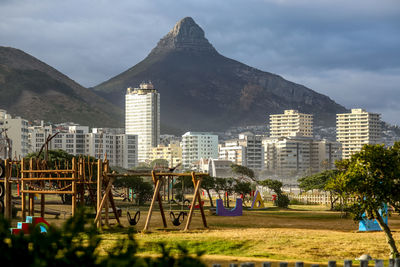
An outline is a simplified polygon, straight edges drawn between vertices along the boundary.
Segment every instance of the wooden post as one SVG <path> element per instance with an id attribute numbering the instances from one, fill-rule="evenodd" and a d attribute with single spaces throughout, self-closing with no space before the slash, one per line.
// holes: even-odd
<path id="1" fill-rule="evenodd" d="M 84 206 L 85 202 L 85 193 L 84 182 L 85 184 L 84 177 L 84 167 L 83 158 L 79 158 L 79 175 L 78 179 L 80 182 L 79 188 L 80 198 L 80 205 L 83 206 Z"/>
<path id="2" fill-rule="evenodd" d="M 102 198 L 102 163 L 101 159 L 98 159 L 97 168 L 97 208 L 97 212 L 96 217 L 100 217 L 99 218 L 97 222 L 97 227 L 100 228 L 101 228 L 102 222 L 101 217 L 101 213 L 100 206 Z M 100 214 L 99 212 L 100 209 Z"/>
<path id="3" fill-rule="evenodd" d="M 94 221 L 94 223 L 99 223 L 101 219 L 102 208 L 103 208 L 105 204 L 108 200 L 108 199 L 112 185 L 113 179 L 115 178 L 111 178 L 106 188 L 105 193 L 99 205 L 99 207 L 97 211 L 96 217 Z"/>
<path id="4" fill-rule="evenodd" d="M 77 194 L 77 178 L 78 174 L 76 158 L 74 156 L 72 159 L 72 178 L 75 180 L 72 180 L 72 186 L 71 191 L 73 192 L 72 197 L 72 216 L 74 216 L 76 211 L 76 200 Z"/>
<path id="5" fill-rule="evenodd" d="M 29 214 L 30 216 L 34 216 L 34 193 L 29 193 Z M 29 165 L 29 170 L 32 171 L 34 169 L 33 166 L 33 158 L 30 158 Z M 33 173 L 32 172 L 29 172 L 29 178 L 31 178 L 33 177 Z"/>
<path id="6" fill-rule="evenodd" d="M 11 168 L 9 160 L 7 160 L 9 159 L 5 160 L 5 167 L 4 186 L 4 191 L 5 189 L 4 196 L 4 216 L 7 220 L 11 220 L 12 218 L 12 211 L 11 192 L 10 178 L 11 176 Z"/>
<path id="7" fill-rule="evenodd" d="M 143 231 L 147 231 L 149 227 L 149 222 L 150 222 L 153 209 L 156 198 L 158 198 L 158 195 L 160 188 L 161 183 L 159 179 L 156 179 L 154 170 L 150 173 L 152 173 L 153 182 L 155 182 L 155 188 L 153 196 L 150 207 L 148 212 L 147 217 Z"/>
<path id="8" fill-rule="evenodd" d="M 40 210 L 40 215 L 43 219 L 45 215 L 45 194 L 41 194 L 40 197 L 41 195 Z M 47 174 L 43 174 L 39 177 L 45 177 L 46 175 Z M 47 164 L 43 164 L 43 166 L 47 166 Z M 49 174 L 49 177 L 51 177 L 51 174 Z M 46 150 L 46 154 L 47 156 L 47 152 Z"/>
<path id="9" fill-rule="evenodd" d="M 203 207 L 201 203 L 201 197 L 199 192 L 201 183 L 201 179 L 196 180 L 195 174 L 193 171 L 191 174 L 193 183 L 195 187 L 195 191 L 193 195 L 193 198 L 187 221 L 184 231 L 187 231 L 189 228 L 193 214 L 195 205 L 196 203 L 196 199 L 199 203 L 199 206 L 203 222 L 204 227 L 208 227 L 207 225 L 206 218 L 205 216 Z"/>
<path id="10" fill-rule="evenodd" d="M 21 207 L 22 217 L 22 221 L 25 221 L 26 217 L 26 193 L 24 193 L 25 186 L 24 177 L 24 166 L 25 162 L 23 157 L 21 160 L 21 188 L 20 190 L 22 191 L 21 198 Z"/>
<path id="11" fill-rule="evenodd" d="M 202 203 L 201 194 L 200 196 L 200 191 L 198 191 L 197 194 L 197 196 L 199 204 L 201 214 L 204 227 L 207 228 L 208 228 L 208 227 L 205 214 L 203 205 L 200 203 Z M 198 188 L 201 188 L 201 178 L 197 180 L 197 184 Z M 192 173 L 192 177 L 194 177 L 194 173 Z"/>
<path id="12" fill-rule="evenodd" d="M 107 196 L 105 204 L 105 223 L 108 227 L 109 225 L 109 199 Z M 108 160 L 105 160 L 104 163 L 103 170 L 104 168 L 104 173 L 108 173 Z M 109 177 L 107 180 L 110 185 L 111 181 Z M 112 194 L 112 192 L 109 193 Z"/>
<path id="13" fill-rule="evenodd" d="M 162 204 L 162 199 L 159 191 L 158 193 L 158 198 L 159 206 L 162 218 L 164 228 L 168 227 L 167 226 L 164 210 Z M 160 177 L 158 177 L 158 180 L 161 182 L 159 183 L 163 183 L 163 179 Z"/>
<path id="14" fill-rule="evenodd" d="M 167 179 L 167 193 L 168 197 L 167 198 L 169 204 L 170 202 L 170 178 L 172 177 L 168 176 Z"/>

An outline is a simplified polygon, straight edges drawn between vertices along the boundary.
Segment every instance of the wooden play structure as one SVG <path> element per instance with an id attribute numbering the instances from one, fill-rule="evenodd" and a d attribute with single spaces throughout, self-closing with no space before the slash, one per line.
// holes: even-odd
<path id="1" fill-rule="evenodd" d="M 34 216 L 35 210 L 35 197 L 40 198 L 40 216 L 44 218 L 45 212 L 45 196 L 50 194 L 65 195 L 71 196 L 71 215 L 74 216 L 78 203 L 84 203 L 86 198 L 95 204 L 96 214 L 94 222 L 100 228 L 102 225 L 103 217 L 105 225 L 109 225 L 109 206 L 111 206 L 114 217 L 119 225 L 121 225 L 118 212 L 115 205 L 113 195 L 111 191 L 114 180 L 118 177 L 130 176 L 128 177 L 139 177 L 148 176 L 152 177 L 155 189 L 149 209 L 143 231 L 148 231 L 155 204 L 157 201 L 161 214 L 163 226 L 167 227 L 166 217 L 164 212 L 160 190 L 168 182 L 173 181 L 173 177 L 187 176 L 191 176 L 194 187 L 194 191 L 193 198 L 184 230 L 188 230 L 191 222 L 196 204 L 200 211 L 204 228 L 208 227 L 202 203 L 200 191 L 202 178 L 205 174 L 192 172 L 188 173 L 158 172 L 154 171 L 142 173 L 130 173 L 118 174 L 110 172 L 108 160 L 95 160 L 88 158 L 81 157 L 77 159 L 74 157 L 71 161 L 59 162 L 52 164 L 55 166 L 48 166 L 47 160 L 29 159 L 23 159 L 19 161 L 5 160 L 5 175 L 4 179 L 5 195 L 4 200 L 5 218 L 11 219 L 11 209 L 12 205 L 11 196 L 11 183 L 18 184 L 21 195 L 21 205 L 22 219 L 25 220 L 27 215 Z"/>
<path id="2" fill-rule="evenodd" d="M 40 198 L 40 215 L 44 218 L 45 210 L 45 196 L 51 194 L 71 196 L 71 215 L 74 215 L 77 207 L 77 203 L 84 203 L 86 198 L 92 201 L 95 205 L 97 213 L 97 221 L 100 221 L 99 226 L 101 226 L 101 207 L 106 206 L 105 215 L 105 223 L 108 224 L 108 204 L 112 205 L 111 206 L 118 224 L 120 223 L 112 194 L 106 194 L 108 201 L 104 201 L 103 191 L 107 192 L 111 188 L 112 182 L 106 175 L 109 171 L 108 161 L 86 159 L 82 157 L 77 160 L 74 156 L 71 161 L 57 162 L 52 166 L 48 166 L 48 162 L 44 160 L 32 159 L 23 159 L 19 161 L 5 160 L 5 174 L 4 181 L 5 193 L 4 202 L 5 218 L 11 219 L 11 209 L 12 205 L 11 198 L 11 184 L 14 183 L 18 185 L 21 196 L 21 206 L 22 218 L 24 221 L 27 215 L 34 216 L 35 210 L 35 197 Z M 108 203 L 101 205 L 102 201 Z"/>

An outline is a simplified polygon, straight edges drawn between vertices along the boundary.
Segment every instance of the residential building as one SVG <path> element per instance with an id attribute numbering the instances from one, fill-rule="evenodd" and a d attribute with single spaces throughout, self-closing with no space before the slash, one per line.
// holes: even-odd
<path id="1" fill-rule="evenodd" d="M 264 159 L 264 153 L 262 143 L 262 137 L 254 134 L 250 132 L 245 132 L 240 134 L 239 133 L 239 138 L 226 141 L 222 144 L 219 145 L 219 159 L 228 160 L 235 164 L 245 166 L 253 170 L 259 170 L 263 169 Z"/>
<path id="2" fill-rule="evenodd" d="M 337 114 L 336 121 L 337 141 L 342 143 L 342 155 L 343 159 L 347 159 L 351 157 L 351 155 L 361 150 L 362 146 L 366 144 L 378 144 L 381 140 L 381 127 L 380 114 L 372 113 L 368 112 L 363 109 L 352 109 L 350 113 Z"/>
<path id="3" fill-rule="evenodd" d="M 192 163 L 201 159 L 202 158 L 214 158 L 214 159 L 218 158 L 218 136 L 203 132 L 186 132 L 182 137 L 182 144 L 181 142 L 182 150 L 182 164 L 184 169 L 189 169 Z"/>
<path id="4" fill-rule="evenodd" d="M 332 142 L 325 140 L 314 140 L 308 137 L 280 137 L 278 138 L 265 138 L 263 141 L 265 166 L 264 170 L 278 177 L 291 179 L 293 183 L 296 182 L 298 177 L 317 173 L 323 170 L 333 169 L 335 160 L 341 160 L 341 144 L 337 142 Z"/>
<path id="5" fill-rule="evenodd" d="M 29 140 L 31 144 L 31 152 L 39 152 L 46 138 L 51 134 L 59 133 L 49 142 L 49 149 L 60 149 L 74 155 L 88 155 L 103 160 L 107 157 L 111 166 L 116 166 L 128 169 L 137 166 L 137 145 L 138 139 L 136 135 L 117 134 L 113 133 L 119 130 L 110 130 L 94 128 L 89 133 L 89 127 L 85 126 L 73 125 L 54 128 L 55 127 L 42 125 L 29 127 Z"/>
<path id="6" fill-rule="evenodd" d="M 129 135 L 138 135 L 138 162 L 145 162 L 149 160 L 149 157 L 153 147 L 158 147 L 160 136 L 160 96 L 159 94 L 151 82 L 147 83 L 141 83 L 139 88 L 134 88 L 128 87 L 125 98 L 125 133 Z"/>
<path id="7" fill-rule="evenodd" d="M 270 115 L 270 137 L 274 138 L 284 136 L 288 137 L 289 136 L 294 136 L 313 137 L 313 115 L 309 114 L 300 113 L 296 110 L 285 110 L 283 114 L 278 114 Z"/>
<path id="8" fill-rule="evenodd" d="M 0 110 L 0 132 L 6 131 L 8 137 L 12 143 L 12 148 L 11 154 L 13 158 L 17 158 L 24 157 L 28 152 L 29 147 L 28 136 L 28 121 L 18 116 L 14 118 L 4 110 Z"/>
<path id="9" fill-rule="evenodd" d="M 180 146 L 180 142 L 173 141 L 167 145 L 159 144 L 157 147 L 153 148 L 149 158 L 151 162 L 152 161 L 156 159 L 164 159 L 168 161 L 169 165 L 171 168 L 176 166 L 182 163 L 182 149 Z"/>

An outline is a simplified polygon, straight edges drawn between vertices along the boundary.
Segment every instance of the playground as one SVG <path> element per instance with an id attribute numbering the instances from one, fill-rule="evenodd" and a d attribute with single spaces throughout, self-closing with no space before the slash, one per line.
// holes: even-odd
<path id="1" fill-rule="evenodd" d="M 388 259 L 388 251 L 384 234 L 380 232 L 357 232 L 358 226 L 349 218 L 341 218 L 340 212 L 327 211 L 327 207 L 320 205 L 294 205 L 287 209 L 280 209 L 273 207 L 271 203 L 266 203 L 268 209 L 260 211 L 244 209 L 243 216 L 226 217 L 211 215 L 205 202 L 206 217 L 209 228 L 204 229 L 200 213 L 195 211 L 190 231 L 184 231 L 184 223 L 176 227 L 168 220 L 168 228 L 163 227 L 161 216 L 159 210 L 154 210 L 150 226 L 151 230 L 146 233 L 142 232 L 147 214 L 149 205 L 140 207 L 142 217 L 135 226 L 130 226 L 126 218 L 126 211 L 130 210 L 133 214 L 137 209 L 131 204 L 116 198 L 116 205 L 122 209 L 123 213 L 121 219 L 122 228 L 111 225 L 109 228 L 103 227 L 101 248 L 106 250 L 114 245 L 132 227 L 137 231 L 135 238 L 139 244 L 141 256 L 152 256 L 160 253 L 158 242 L 162 242 L 174 248 L 178 244 L 184 245 L 193 255 L 198 251 L 204 251 L 203 260 L 209 263 L 223 263 L 253 261 L 251 262 L 276 261 L 287 261 L 291 262 L 300 261 L 325 264 L 329 260 L 354 259 L 365 253 L 377 258 Z M 400 217 L 395 215 L 389 218 L 389 224 L 394 231 L 393 235 L 396 241 L 400 240 Z M 50 215 L 45 218 L 52 225 L 59 226 L 65 221 L 62 214 L 58 219 Z M 70 205 L 60 204 L 47 205 L 51 209 L 69 211 Z M 232 201 L 231 205 L 236 204 Z"/>
<path id="2" fill-rule="evenodd" d="M 318 205 L 290 205 L 288 209 L 276 208 L 270 200 L 257 204 L 263 208 L 251 208 L 251 202 L 237 212 L 238 201 L 232 196 L 230 200 L 230 209 L 220 208 L 210 209 L 210 204 L 201 189 L 202 174 L 191 173 L 177 174 L 158 172 L 136 173 L 128 176 L 148 176 L 154 183 L 152 199 L 141 205 L 129 202 L 112 188 L 113 180 L 126 174 L 111 173 L 106 162 L 96 161 L 90 162 L 92 171 L 86 169 L 84 159 L 72 161 L 71 165 L 56 170 L 40 169 L 34 161 L 15 163 L 23 166 L 19 202 L 15 201 L 14 209 L 18 211 L 11 224 L 15 225 L 27 215 L 43 216 L 50 226 L 60 226 L 72 215 L 79 204 L 78 200 L 83 202 L 85 198 L 92 199 L 89 210 L 93 216 L 93 223 L 97 224 L 102 236 L 101 250 L 106 251 L 132 229 L 136 231 L 135 238 L 139 244 L 140 255 L 150 257 L 160 253 L 159 242 L 175 248 L 177 244 L 184 246 L 192 254 L 203 252 L 202 259 L 208 263 L 221 263 L 251 261 L 304 261 L 310 263 L 325 263 L 329 260 L 355 259 L 364 254 L 370 254 L 373 258 L 388 259 L 388 250 L 384 234 L 380 232 L 358 232 L 358 226 L 351 218 L 342 218 L 342 213 L 328 210 L 328 206 Z M 172 177 L 191 176 L 194 188 L 184 196 L 190 203 L 174 203 L 168 201 L 170 192 L 164 186 Z M 393 232 L 394 239 L 399 243 L 400 237 L 400 216 L 394 215 L 389 218 L 389 224 Z M 13 193 L 5 198 L 17 199 L 15 190 L 18 182 L 13 182 L 11 172 L 7 175 L 10 183 L 4 187 L 8 190 L 13 189 Z M 62 204 L 59 194 L 72 194 L 72 204 Z M 6 206 L 8 217 L 11 213 L 10 207 Z M 12 170 L 9 165 L 6 170 Z"/>

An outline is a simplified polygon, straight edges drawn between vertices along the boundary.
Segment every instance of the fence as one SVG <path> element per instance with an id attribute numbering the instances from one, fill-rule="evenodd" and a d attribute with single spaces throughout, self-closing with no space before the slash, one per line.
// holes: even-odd
<path id="1" fill-rule="evenodd" d="M 331 199 L 329 195 L 317 194 L 305 194 L 299 195 L 289 194 L 288 196 L 290 200 L 296 200 L 305 204 L 313 204 L 330 205 L 331 203 Z M 355 199 L 353 198 L 347 198 L 347 202 L 351 203 L 355 201 Z M 340 203 L 341 199 L 337 199 L 336 203 Z M 335 200 L 336 198 L 337 197 L 332 198 Z"/>
<path id="2" fill-rule="evenodd" d="M 374 265 L 369 265 L 369 261 L 367 260 L 360 260 L 359 266 L 362 267 L 374 266 L 375 267 L 384 267 L 384 261 L 380 259 L 376 259 L 372 261 L 374 261 Z M 229 266 L 232 267 L 254 267 L 257 265 L 254 263 L 249 262 L 245 263 L 240 263 L 242 264 L 234 263 L 230 263 Z M 397 259 L 389 259 L 387 267 L 400 267 L 400 260 L 399 258 Z M 343 266 L 346 267 L 352 267 L 353 265 L 353 264 L 352 260 L 344 260 Z M 288 267 L 289 263 L 287 262 L 280 262 L 276 264 L 279 267 Z M 329 267 L 337 267 L 337 262 L 335 261 L 329 261 L 327 265 Z M 306 263 L 302 262 L 297 262 L 293 264 L 296 267 L 304 267 Z M 269 262 L 265 262 L 260 265 L 263 267 L 271 267 L 273 263 Z M 308 264 L 312 267 L 318 267 L 321 265 L 317 264 Z M 221 267 L 221 264 L 214 264 L 211 266 L 216 267 Z M 324 263 L 323 266 L 327 266 Z"/>
<path id="3" fill-rule="evenodd" d="M 288 196 L 290 200 L 296 200 L 305 204 L 316 204 L 329 205 L 331 202 L 330 196 L 328 195 L 316 194 L 308 195 L 310 194 L 299 195 L 289 194 Z"/>

